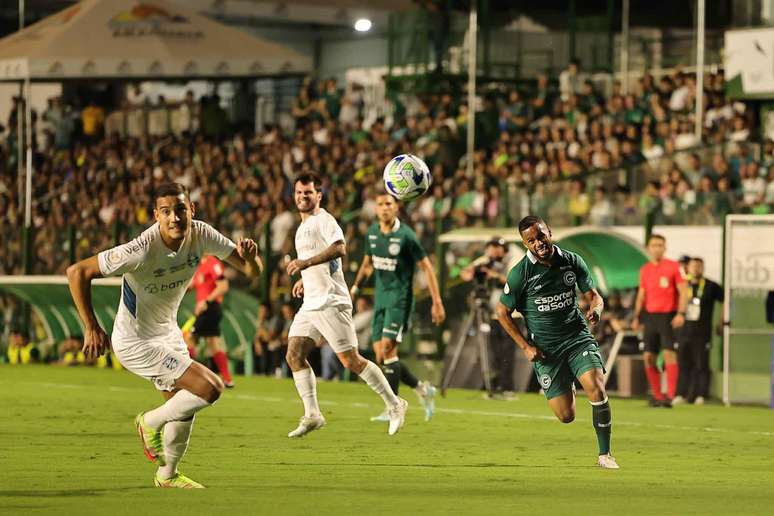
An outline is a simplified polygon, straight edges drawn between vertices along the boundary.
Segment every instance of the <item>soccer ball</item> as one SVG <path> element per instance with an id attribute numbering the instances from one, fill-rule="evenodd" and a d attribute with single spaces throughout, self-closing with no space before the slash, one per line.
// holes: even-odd
<path id="1" fill-rule="evenodd" d="M 417 156 L 409 154 L 403 154 L 392 158 L 385 168 L 383 174 L 384 185 L 388 193 L 400 200 L 405 201 L 409 201 L 417 198 L 426 193 L 430 187 L 432 182 L 432 177 L 428 168 L 425 162 Z"/>

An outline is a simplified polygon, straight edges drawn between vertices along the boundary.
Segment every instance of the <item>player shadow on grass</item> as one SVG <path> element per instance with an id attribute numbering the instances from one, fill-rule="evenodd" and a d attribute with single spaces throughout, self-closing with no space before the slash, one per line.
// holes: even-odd
<path id="1" fill-rule="evenodd" d="M 317 466 L 356 467 L 399 468 L 501 468 L 557 468 L 556 463 L 540 465 L 530 463 L 520 464 L 474 463 L 476 464 L 409 464 L 387 463 L 364 463 L 360 464 L 350 463 L 323 463 L 319 462 L 311 463 L 264 462 L 253 464 L 264 466 L 304 467 Z M 590 466 L 584 465 L 569 465 L 561 464 L 562 469 L 581 469 L 598 468 L 595 464 Z"/>
<path id="2" fill-rule="evenodd" d="M 7 497 L 24 497 L 47 498 L 72 497 L 78 497 L 86 495 L 95 496 L 103 496 L 112 494 L 118 492 L 123 492 L 127 490 L 144 489 L 157 489 L 152 486 L 142 485 L 132 485 L 128 486 L 122 486 L 110 488 L 78 489 L 60 489 L 42 490 L 38 489 L 22 490 L 17 489 L 11 490 L 0 490 L 0 498 Z M 7 507 L 0 505 L 0 508 Z"/>

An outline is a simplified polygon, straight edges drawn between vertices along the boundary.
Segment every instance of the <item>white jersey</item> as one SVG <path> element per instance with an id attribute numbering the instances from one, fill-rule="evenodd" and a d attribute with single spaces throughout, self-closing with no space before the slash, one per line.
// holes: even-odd
<path id="1" fill-rule="evenodd" d="M 342 270 L 342 261 L 340 257 L 329 262 L 309 267 L 301 272 L 304 289 L 304 299 L 300 311 L 306 311 L 319 310 L 327 307 L 340 306 L 352 307 L 351 301 Z M 335 242 L 344 240 L 343 232 L 333 216 L 321 207 L 317 214 L 309 217 L 301 223 L 296 232 L 295 243 L 298 259 L 307 259 L 319 254 Z"/>
<path id="2" fill-rule="evenodd" d="M 204 222 L 193 220 L 189 233 L 177 251 L 170 250 L 164 243 L 157 223 L 129 242 L 99 253 L 98 260 L 100 271 L 104 277 L 122 275 L 121 298 L 113 329 L 113 340 L 127 341 L 157 337 L 180 333 L 177 318 L 178 309 L 191 279 L 203 255 L 213 255 L 221 259 L 228 257 L 236 247 L 232 241 Z"/>

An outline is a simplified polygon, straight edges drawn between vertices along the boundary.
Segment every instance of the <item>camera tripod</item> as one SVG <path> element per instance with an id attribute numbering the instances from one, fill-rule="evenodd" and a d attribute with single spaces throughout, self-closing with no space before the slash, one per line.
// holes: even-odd
<path id="1" fill-rule="evenodd" d="M 491 331 L 491 318 L 487 300 L 473 293 L 469 312 L 460 329 L 452 358 L 445 372 L 441 386 L 441 393 L 443 397 L 456 371 L 463 349 L 469 337 L 475 338 L 478 342 L 478 358 L 480 370 L 487 393 L 492 394 L 492 381 L 489 354 L 489 338 Z"/>

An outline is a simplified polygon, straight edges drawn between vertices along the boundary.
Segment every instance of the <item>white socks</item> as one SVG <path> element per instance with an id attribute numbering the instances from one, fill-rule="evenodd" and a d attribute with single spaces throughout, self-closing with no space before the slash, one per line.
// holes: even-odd
<path id="1" fill-rule="evenodd" d="M 145 424 L 153 428 L 157 429 L 172 421 L 180 421 L 188 419 L 193 416 L 196 412 L 211 405 L 209 402 L 186 390 L 181 390 L 169 399 L 162 405 L 143 414 Z"/>
<path id="2" fill-rule="evenodd" d="M 367 366 L 358 374 L 368 385 L 372 390 L 381 396 L 388 408 L 398 404 L 398 398 L 392 390 L 382 370 L 371 361 L 367 361 Z"/>
<path id="3" fill-rule="evenodd" d="M 292 373 L 296 388 L 303 403 L 306 417 L 322 415 L 318 404 L 316 390 L 316 378 L 311 367 Z"/>
<path id="4" fill-rule="evenodd" d="M 164 427 L 163 442 L 166 465 L 159 467 L 158 472 L 159 478 L 164 479 L 172 478 L 177 472 L 177 466 L 185 453 L 187 449 L 194 419 L 194 415 L 190 419 L 179 421 L 170 421 Z"/>

